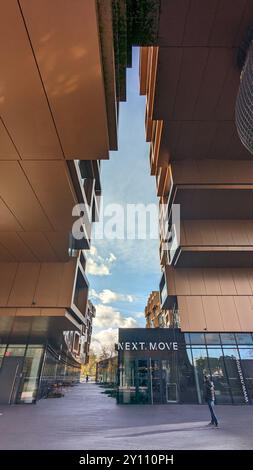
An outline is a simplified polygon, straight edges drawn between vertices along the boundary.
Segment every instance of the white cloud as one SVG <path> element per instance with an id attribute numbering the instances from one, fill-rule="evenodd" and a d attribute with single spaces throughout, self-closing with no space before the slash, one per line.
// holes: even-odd
<path id="1" fill-rule="evenodd" d="M 128 302 L 132 303 L 135 299 L 135 297 L 129 294 L 123 294 L 117 293 L 109 289 L 105 289 L 98 293 L 93 289 L 92 288 L 90 295 L 95 299 L 99 299 L 103 304 L 107 304 L 118 301 Z"/>
<path id="2" fill-rule="evenodd" d="M 118 342 L 118 329 L 109 328 L 104 330 L 103 330 L 93 334 L 92 336 L 91 345 L 92 350 L 98 355 L 101 353 L 103 347 L 104 348 L 113 349 L 114 344 Z"/>
<path id="3" fill-rule="evenodd" d="M 110 269 L 111 265 L 116 262 L 116 257 L 113 253 L 109 253 L 109 256 L 104 258 L 98 254 L 96 247 L 92 246 L 89 253 L 87 257 L 86 272 L 89 274 L 96 276 L 107 276 L 111 274 Z"/>
<path id="4" fill-rule="evenodd" d="M 153 273 L 158 283 L 161 276 L 161 272 L 159 256 L 159 240 L 132 240 L 126 239 L 124 240 L 102 240 L 104 241 L 97 240 L 96 244 L 103 253 L 105 249 L 109 251 L 113 250 L 115 254 L 116 258 L 120 260 L 121 264 L 135 273 L 139 272 L 140 274 Z"/>
<path id="5" fill-rule="evenodd" d="M 90 254 L 94 256 L 97 255 L 97 250 L 95 246 L 91 246 L 90 249 Z"/>
<path id="6" fill-rule="evenodd" d="M 135 312 L 134 315 L 136 318 L 140 318 L 145 319 L 145 315 L 144 312 Z"/>
<path id="7" fill-rule="evenodd" d="M 106 276 L 110 274 L 110 271 L 108 266 L 105 265 L 107 264 L 102 263 L 98 263 L 91 258 L 89 258 L 87 259 L 86 272 L 89 274 L 96 276 Z"/>
<path id="8" fill-rule="evenodd" d="M 93 323 L 95 327 L 102 328 L 107 328 L 111 327 L 114 328 L 133 328 L 138 327 L 138 323 L 136 319 L 131 316 L 125 316 L 120 312 L 113 307 L 101 304 L 97 304 L 96 307 L 96 316 Z"/>

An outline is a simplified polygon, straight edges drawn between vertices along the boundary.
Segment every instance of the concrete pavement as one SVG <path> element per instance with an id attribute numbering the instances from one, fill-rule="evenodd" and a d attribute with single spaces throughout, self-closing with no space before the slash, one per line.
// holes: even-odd
<path id="1" fill-rule="evenodd" d="M 216 410 L 221 423 L 220 430 L 208 427 L 209 416 L 207 407 L 195 405 L 117 405 L 114 399 L 102 393 L 103 389 L 92 383 L 79 385 L 67 391 L 65 397 L 42 400 L 35 405 L 0 406 L 0 449 L 65 449 L 100 450 L 126 449 L 143 450 L 152 449 L 156 450 L 163 449 L 253 449 L 253 406 L 217 406 Z"/>

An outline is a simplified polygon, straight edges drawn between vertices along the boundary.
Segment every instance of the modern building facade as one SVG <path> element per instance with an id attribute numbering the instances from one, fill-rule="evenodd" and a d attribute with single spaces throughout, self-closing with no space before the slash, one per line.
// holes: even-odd
<path id="1" fill-rule="evenodd" d="M 160 291 L 152 291 L 148 298 L 147 304 L 145 308 L 146 327 L 149 328 L 167 327 L 171 326 L 170 316 L 170 312 L 162 309 L 160 299 Z"/>
<path id="2" fill-rule="evenodd" d="M 34 1 L 1 1 L 0 14 L 0 60 L 1 72 L 0 95 L 0 340 L 1 347 L 0 403 L 28 402 L 36 400 L 51 381 L 58 377 L 73 380 L 79 375 L 80 364 L 88 359 L 92 319 L 95 313 L 93 306 L 88 301 L 89 284 L 85 272 L 86 259 L 85 252 L 90 247 L 92 223 L 98 220 L 101 191 L 100 177 L 101 161 L 109 158 L 109 150 L 117 150 L 117 127 L 118 101 L 124 97 L 126 63 L 113 52 L 118 50 L 118 35 L 112 31 L 117 25 L 119 11 L 114 12 L 111 1 L 100 2 L 95 0 L 60 1 L 38 0 Z M 78 220 L 80 214 L 83 218 L 79 226 L 83 238 L 77 239 L 71 234 L 73 222 Z M 72 210 L 78 203 L 83 205 L 83 212 L 72 215 Z"/>
<path id="3" fill-rule="evenodd" d="M 162 307 L 169 309 L 180 317 L 180 328 L 184 332 L 253 332 L 253 257 L 253 216 L 251 204 L 253 184 L 253 158 L 239 140 L 234 119 L 236 98 L 240 81 L 240 70 L 237 65 L 237 51 L 253 18 L 253 2 L 228 2 L 224 0 L 217 2 L 198 2 L 194 1 L 168 2 L 162 0 L 156 46 L 141 48 L 140 79 L 141 94 L 147 94 L 146 125 L 147 140 L 151 142 L 150 151 L 151 174 L 156 177 L 157 192 L 161 209 L 160 213 L 161 233 L 160 255 L 163 274 L 160 285 Z M 176 204 L 180 205 L 180 228 L 178 232 L 172 225 L 172 207 Z M 172 233 L 172 244 L 167 248 L 168 233 Z"/>
<path id="4" fill-rule="evenodd" d="M 214 1 L 199 2 L 194 0 L 175 2 L 161 0 L 156 39 L 152 47 L 142 47 L 140 61 L 140 93 L 147 96 L 145 124 L 147 140 L 150 144 L 150 162 L 151 174 L 155 176 L 160 208 L 160 256 L 162 272 L 160 286 L 161 308 L 170 310 L 171 320 L 181 328 L 175 331 L 184 350 L 183 364 L 175 351 L 171 357 L 172 363 L 163 371 L 164 352 L 155 358 L 147 353 L 123 352 L 123 361 L 134 360 L 133 380 L 137 388 L 142 381 L 136 377 L 144 375 L 148 392 L 144 392 L 144 402 L 152 402 L 152 383 L 159 383 L 159 402 L 171 401 L 171 395 L 163 391 L 163 374 L 176 375 L 173 401 L 201 403 L 201 386 L 203 370 L 211 375 L 218 388 L 218 403 L 252 403 L 252 348 L 253 316 L 253 214 L 251 204 L 253 184 L 253 161 L 251 155 L 239 140 L 235 123 L 235 108 L 240 82 L 241 69 L 238 65 L 238 53 L 253 22 L 253 4 L 249 1 L 242 2 Z M 191 397 L 183 394 L 180 373 L 174 373 L 175 367 L 183 369 L 185 375 L 183 381 L 189 380 L 187 390 L 195 390 Z M 178 228 L 173 222 L 173 208 L 180 205 L 180 223 Z M 154 330 L 151 338 L 159 340 L 159 331 Z M 172 334 L 167 329 L 167 339 Z M 178 358 L 176 366 L 173 357 Z"/>

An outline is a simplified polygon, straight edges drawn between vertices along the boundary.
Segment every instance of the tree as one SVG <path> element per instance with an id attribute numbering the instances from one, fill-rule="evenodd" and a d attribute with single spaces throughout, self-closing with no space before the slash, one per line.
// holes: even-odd
<path id="1" fill-rule="evenodd" d="M 99 355 L 99 360 L 102 360 L 109 359 L 115 356 L 116 355 L 115 346 L 114 344 L 110 344 L 112 345 L 102 346 L 101 351 L 101 353 Z"/>
<path id="2" fill-rule="evenodd" d="M 98 356 L 96 354 L 93 350 L 90 350 L 89 357 L 89 363 L 81 366 L 81 376 L 85 376 L 87 375 L 95 377 L 96 373 L 96 364 L 98 360 Z"/>

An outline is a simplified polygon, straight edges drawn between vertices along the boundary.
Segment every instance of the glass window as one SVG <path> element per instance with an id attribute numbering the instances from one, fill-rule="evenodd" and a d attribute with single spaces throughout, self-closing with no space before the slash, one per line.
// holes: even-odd
<path id="1" fill-rule="evenodd" d="M 4 316 L 0 316 L 0 329 L 1 333 L 0 338 L 0 344 L 2 345 L 6 343 L 10 337 L 12 325 L 13 325 L 13 319 L 14 317 L 8 316 L 10 317 Z"/>
<path id="2" fill-rule="evenodd" d="M 122 381 L 121 385 L 125 387 L 131 387 L 135 386 L 135 360 L 130 360 L 127 358 L 125 358 L 123 365 L 123 370 Z"/>
<path id="3" fill-rule="evenodd" d="M 28 341 L 29 336 L 31 328 L 32 321 L 32 317 L 27 316 L 27 317 L 23 316 L 19 316 L 14 318 L 11 334 L 12 339 L 14 337 L 17 342 L 26 344 Z"/>
<path id="4" fill-rule="evenodd" d="M 215 389 L 215 395 L 216 403 L 231 404 L 232 400 L 231 394 L 224 363 L 223 352 L 221 348 L 208 348 L 209 363 L 210 367 L 211 374 Z"/>
<path id="5" fill-rule="evenodd" d="M 24 356 L 25 354 L 26 345 L 22 344 L 23 345 L 16 345 L 10 344 L 7 348 L 5 355 L 7 356 L 11 356 L 20 357 Z"/>
<path id="6" fill-rule="evenodd" d="M 163 286 L 160 294 L 161 298 L 161 304 L 163 305 L 165 302 L 167 298 L 167 286 L 165 282 L 164 286 Z"/>
<path id="7" fill-rule="evenodd" d="M 161 403 L 161 398 L 162 400 L 161 393 L 161 378 L 160 361 L 158 360 L 151 360 L 151 369 L 150 367 L 151 375 L 151 402 L 154 403 Z"/>
<path id="8" fill-rule="evenodd" d="M 6 348 L 6 345 L 1 345 L 0 348 L 0 357 L 4 356 Z"/>
<path id="9" fill-rule="evenodd" d="M 199 404 L 203 402 L 204 388 L 204 375 L 206 374 L 210 374 L 208 361 L 206 348 L 193 348 L 192 351 L 194 370 L 195 380 L 197 392 L 198 400 Z"/>
<path id="10" fill-rule="evenodd" d="M 4 355 L 5 355 L 6 345 L 3 345 L 3 343 L 0 347 L 0 369 L 2 364 L 2 363 Z"/>
<path id="11" fill-rule="evenodd" d="M 234 403 L 243 403 L 247 402 L 247 393 L 245 389 L 245 383 L 242 371 L 241 364 L 238 351 L 236 348 L 230 349 L 226 348 L 224 351 L 224 357 L 226 369 Z"/>
<path id="12" fill-rule="evenodd" d="M 200 344 L 205 344 L 205 337 L 204 333 L 190 333 L 191 344 L 202 345 Z"/>
<path id="13" fill-rule="evenodd" d="M 221 336 L 221 340 L 222 344 L 236 344 L 235 339 L 235 335 L 232 333 L 221 333 L 220 336 Z"/>
<path id="14" fill-rule="evenodd" d="M 39 379 L 38 375 L 43 351 L 43 348 L 37 348 L 30 346 L 28 346 L 23 369 L 22 382 L 20 386 L 20 397 L 19 401 L 23 403 L 31 403 L 36 400 L 38 384 Z"/>
<path id="15" fill-rule="evenodd" d="M 127 356 L 123 358 L 122 364 L 119 365 L 119 370 L 120 376 L 119 374 L 120 385 L 118 391 L 118 399 L 119 403 L 127 404 L 130 403 L 137 403 L 137 390 L 136 383 L 137 363 L 135 359 L 131 359 Z M 143 368 L 145 368 L 145 364 L 142 364 Z"/>
<path id="16" fill-rule="evenodd" d="M 253 340 L 251 334 L 249 333 L 236 333 L 236 337 L 238 345 L 239 344 L 253 344 Z"/>
<path id="17" fill-rule="evenodd" d="M 220 345 L 220 337 L 218 333 L 209 333 L 205 335 L 206 339 L 206 343 L 209 345 L 210 344 L 216 345 Z"/>
<path id="18" fill-rule="evenodd" d="M 186 344 L 190 344 L 190 334 L 188 333 L 184 333 L 184 337 L 185 341 Z"/>
<path id="19" fill-rule="evenodd" d="M 149 393 L 150 369 L 149 365 L 147 360 L 139 360 L 137 361 L 138 365 L 137 371 L 138 379 L 138 387 L 137 402 L 140 403 L 148 403 L 150 399 Z"/>
<path id="20" fill-rule="evenodd" d="M 148 384 L 148 361 L 146 360 L 138 360 L 138 383 L 139 387 L 147 386 Z"/>
<path id="21" fill-rule="evenodd" d="M 178 351 L 177 353 L 178 369 L 178 382 L 180 401 L 184 403 L 197 403 L 198 401 L 196 390 L 196 385 L 191 350 L 190 348 L 186 348 Z"/>
<path id="22" fill-rule="evenodd" d="M 240 354 L 242 367 L 246 384 L 248 394 L 251 401 L 253 400 L 253 349 L 240 348 L 239 350 Z"/>

